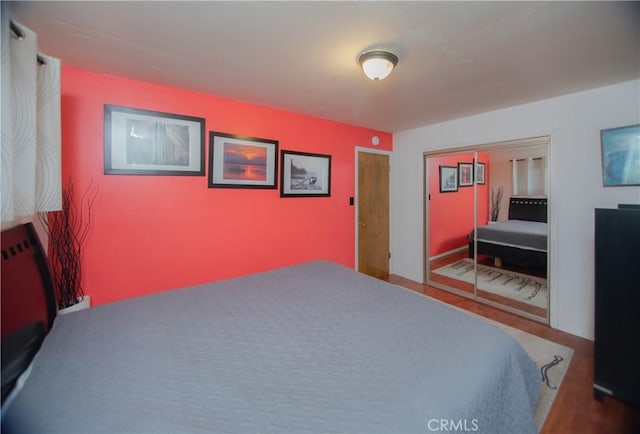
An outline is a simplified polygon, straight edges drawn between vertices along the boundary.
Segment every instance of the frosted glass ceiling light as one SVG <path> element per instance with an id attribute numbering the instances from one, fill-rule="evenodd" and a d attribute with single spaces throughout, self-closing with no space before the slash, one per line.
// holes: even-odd
<path id="1" fill-rule="evenodd" d="M 361 65 L 366 76 L 373 80 L 382 80 L 388 76 L 396 65 L 398 61 L 398 57 L 390 52 L 378 50 L 366 52 L 360 55 L 358 60 Z"/>

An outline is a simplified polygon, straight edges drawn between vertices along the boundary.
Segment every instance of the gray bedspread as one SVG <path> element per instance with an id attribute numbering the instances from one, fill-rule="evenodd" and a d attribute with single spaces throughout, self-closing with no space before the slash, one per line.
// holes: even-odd
<path id="1" fill-rule="evenodd" d="M 519 344 L 497 327 L 418 294 L 328 262 L 319 261 L 100 306 L 57 318 L 39 353 L 25 385 L 8 410 L 2 422 L 3 433 L 145 433 L 262 432 L 421 433 L 434 432 L 535 433 L 533 417 L 540 381 L 536 366 Z"/>
<path id="2" fill-rule="evenodd" d="M 477 227 L 478 241 L 493 243 L 522 248 L 543 251 L 547 252 L 547 223 L 521 220 L 509 220 L 498 222 L 485 226 Z M 473 239 L 473 231 L 470 238 Z"/>

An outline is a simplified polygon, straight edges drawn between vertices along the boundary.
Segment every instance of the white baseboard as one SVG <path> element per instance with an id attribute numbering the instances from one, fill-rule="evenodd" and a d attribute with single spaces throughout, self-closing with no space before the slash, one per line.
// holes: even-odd
<path id="1" fill-rule="evenodd" d="M 430 261 L 438 259 L 454 254 L 458 253 L 462 251 L 468 250 L 468 246 L 463 246 L 458 248 L 445 252 L 435 255 L 429 258 Z"/>

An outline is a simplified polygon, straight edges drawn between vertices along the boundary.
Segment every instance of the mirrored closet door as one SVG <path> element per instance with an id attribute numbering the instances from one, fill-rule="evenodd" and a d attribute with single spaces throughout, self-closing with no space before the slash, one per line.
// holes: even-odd
<path id="1" fill-rule="evenodd" d="M 475 152 L 440 154 L 427 157 L 425 161 L 427 201 L 425 234 L 427 235 L 426 251 L 427 265 L 427 284 L 465 296 L 475 296 L 475 265 L 473 259 L 469 254 L 469 236 L 474 227 L 475 205 L 475 195 L 473 183 L 468 178 L 469 168 L 473 168 Z M 462 171 L 464 179 L 460 182 L 460 171 Z"/>
<path id="2" fill-rule="evenodd" d="M 481 146 L 459 151 L 425 154 L 425 278 L 427 284 L 543 322 L 549 322 L 548 253 L 548 137 L 543 137 Z"/>

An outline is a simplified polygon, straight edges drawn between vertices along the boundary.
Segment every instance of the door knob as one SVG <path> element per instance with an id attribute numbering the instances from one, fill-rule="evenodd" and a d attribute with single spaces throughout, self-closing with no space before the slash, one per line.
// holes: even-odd
<path id="1" fill-rule="evenodd" d="M 367 227 L 366 226 L 364 222 L 363 221 L 359 221 L 358 223 L 359 227 L 363 229 Z"/>

